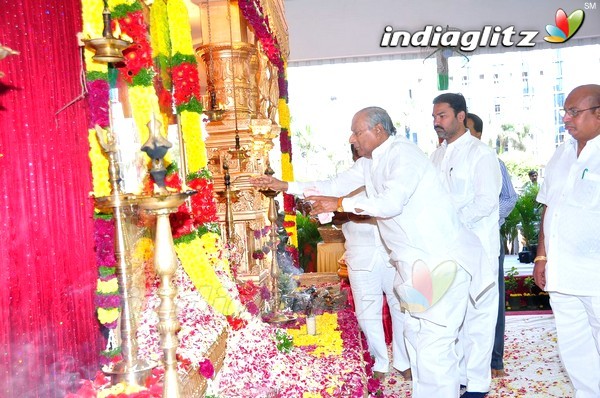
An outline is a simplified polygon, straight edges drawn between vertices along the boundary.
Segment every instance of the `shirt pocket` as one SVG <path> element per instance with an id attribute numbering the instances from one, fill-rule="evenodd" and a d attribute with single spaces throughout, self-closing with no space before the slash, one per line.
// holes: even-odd
<path id="1" fill-rule="evenodd" d="M 468 179 L 456 173 L 451 175 L 449 179 L 449 187 L 453 202 L 456 204 L 459 209 L 469 202 L 470 198 L 470 191 L 468 181 Z"/>
<path id="2" fill-rule="evenodd" d="M 583 178 L 576 180 L 576 181 L 573 187 L 573 191 L 570 196 L 570 202 L 575 206 L 594 211 L 600 211 L 600 174 L 592 173 L 588 171 L 584 174 Z"/>

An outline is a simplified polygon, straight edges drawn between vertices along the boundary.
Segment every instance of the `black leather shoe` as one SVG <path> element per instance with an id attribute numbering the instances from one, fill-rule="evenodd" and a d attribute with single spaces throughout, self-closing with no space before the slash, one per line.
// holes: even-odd
<path id="1" fill-rule="evenodd" d="M 466 391 L 459 397 L 464 398 L 482 398 L 487 397 L 488 392 L 470 392 Z"/>

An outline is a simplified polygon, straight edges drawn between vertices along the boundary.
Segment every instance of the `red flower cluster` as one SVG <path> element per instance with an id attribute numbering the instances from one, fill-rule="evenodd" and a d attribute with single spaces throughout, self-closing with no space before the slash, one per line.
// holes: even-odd
<path id="1" fill-rule="evenodd" d="M 194 97 L 198 100 L 200 100 L 200 87 L 196 65 L 188 62 L 185 62 L 173 67 L 171 72 L 172 74 L 172 80 L 174 91 L 175 106 L 179 106 L 189 102 Z"/>
<path id="2" fill-rule="evenodd" d="M 212 378 L 214 375 L 215 371 L 214 367 L 212 363 L 209 359 L 205 359 L 204 361 L 199 364 L 199 367 L 198 372 L 203 376 L 208 379 Z"/>
<path id="3" fill-rule="evenodd" d="M 130 37 L 131 37 L 134 43 L 130 47 L 123 51 L 125 58 L 124 67 L 118 69 L 124 79 L 129 83 L 133 83 L 133 79 L 143 68 L 152 68 L 153 63 L 152 58 L 152 54 L 150 42 L 148 36 L 148 28 L 141 10 L 126 14 L 128 15 L 117 20 L 122 31 Z"/>
<path id="4" fill-rule="evenodd" d="M 283 193 L 284 210 L 286 214 L 296 215 L 296 197 L 293 195 L 289 195 L 291 194 Z"/>
<path id="5" fill-rule="evenodd" d="M 236 331 L 242 329 L 247 325 L 247 321 L 240 318 L 229 315 L 226 317 L 228 322 L 234 331 Z"/>
<path id="6" fill-rule="evenodd" d="M 244 304 L 254 300 L 255 296 L 259 293 L 259 288 L 251 281 L 247 281 L 243 283 L 238 285 L 238 289 L 240 297 L 240 301 Z"/>
<path id="7" fill-rule="evenodd" d="M 257 0 L 243 0 L 238 2 L 242 14 L 254 30 L 256 36 L 263 47 L 265 53 L 269 59 L 280 71 L 283 70 L 283 61 L 276 37 L 272 34 L 268 19 L 265 14 L 259 1 Z"/>
<path id="8" fill-rule="evenodd" d="M 283 128 L 281 129 L 280 138 L 280 149 L 282 153 L 289 153 L 290 157 L 290 163 L 292 160 L 292 147 L 291 138 L 289 134 L 287 129 Z"/>
<path id="9" fill-rule="evenodd" d="M 217 214 L 217 206 L 213 194 L 213 181 L 205 178 L 197 178 L 189 181 L 187 185 L 198 192 L 191 197 L 192 211 L 195 225 L 199 226 L 205 223 L 218 221 Z"/>

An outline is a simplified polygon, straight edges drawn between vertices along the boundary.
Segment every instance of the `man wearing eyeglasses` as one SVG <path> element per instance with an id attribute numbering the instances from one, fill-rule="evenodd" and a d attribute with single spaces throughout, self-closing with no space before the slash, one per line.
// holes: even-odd
<path id="1" fill-rule="evenodd" d="M 534 280 L 539 287 L 549 292 L 555 318 L 560 356 L 574 387 L 576 398 L 600 397 L 600 136 L 600 85 L 592 84 L 576 87 L 568 96 L 564 104 L 563 121 L 571 137 L 558 147 L 546 168 L 545 178 L 536 200 L 543 204 L 542 223 L 540 229 L 537 256 L 534 260 Z"/>

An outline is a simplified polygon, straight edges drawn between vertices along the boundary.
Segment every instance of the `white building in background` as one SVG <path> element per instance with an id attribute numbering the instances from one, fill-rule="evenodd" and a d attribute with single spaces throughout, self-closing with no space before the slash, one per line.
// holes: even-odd
<path id="1" fill-rule="evenodd" d="M 350 166 L 351 160 L 348 141 L 352 116 L 357 110 L 374 105 L 386 108 L 398 127 L 398 134 L 405 134 L 426 152 L 431 153 L 437 144 L 437 137 L 433 128 L 431 115 L 433 98 L 438 95 L 435 55 L 424 61 L 428 53 L 406 60 L 381 60 L 369 62 L 345 63 L 290 67 L 288 71 L 290 112 L 292 117 L 293 145 L 293 162 L 297 180 L 308 180 L 328 177 Z M 575 47 L 472 55 L 467 58 L 457 54 L 449 58 L 450 83 L 448 92 L 461 92 L 466 98 L 469 111 L 478 114 L 484 121 L 483 141 L 494 147 L 503 124 L 510 124 L 520 131 L 527 125 L 532 136 L 524 140 L 528 152 L 541 167 L 546 164 L 557 145 L 564 140 L 565 132 L 559 112 L 569 91 L 580 84 L 600 83 L 600 44 Z M 298 140 L 297 131 L 308 138 L 314 147 L 303 156 L 302 147 Z M 272 159 L 275 166 L 279 155 L 273 153 Z"/>

